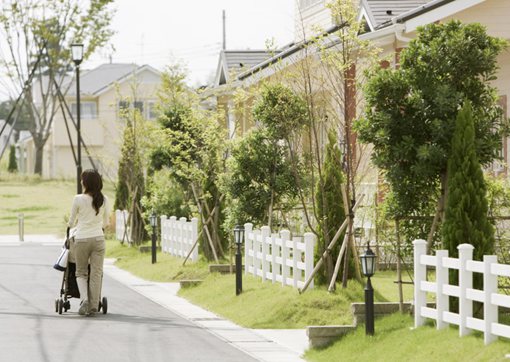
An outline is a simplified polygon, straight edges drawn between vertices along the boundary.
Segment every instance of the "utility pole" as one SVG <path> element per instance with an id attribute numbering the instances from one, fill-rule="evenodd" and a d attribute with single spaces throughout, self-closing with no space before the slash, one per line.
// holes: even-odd
<path id="1" fill-rule="evenodd" d="M 222 14 L 223 32 L 223 38 L 222 49 L 225 50 L 226 50 L 226 14 L 225 10 L 222 10 Z"/>

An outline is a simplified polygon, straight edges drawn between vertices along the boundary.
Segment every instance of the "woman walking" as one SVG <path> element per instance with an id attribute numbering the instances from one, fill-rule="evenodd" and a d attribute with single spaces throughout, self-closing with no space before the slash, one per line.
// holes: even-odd
<path id="1" fill-rule="evenodd" d="M 101 175 L 95 170 L 89 169 L 82 172 L 81 181 L 84 192 L 75 196 L 73 202 L 68 227 L 76 227 L 73 246 L 76 264 L 76 278 L 81 300 L 79 311 L 80 316 L 98 312 L 101 289 L 105 249 L 104 228 L 108 225 L 109 215 L 109 206 L 107 197 L 101 191 L 103 186 Z M 88 273 L 88 267 L 90 263 L 90 279 Z"/>

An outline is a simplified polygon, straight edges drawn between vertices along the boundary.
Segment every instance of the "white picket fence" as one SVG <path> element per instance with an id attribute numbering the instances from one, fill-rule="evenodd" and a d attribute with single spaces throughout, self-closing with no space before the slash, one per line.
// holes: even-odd
<path id="1" fill-rule="evenodd" d="M 129 216 L 129 214 L 127 210 L 118 210 L 118 208 L 115 212 L 116 220 L 115 227 L 116 225 L 116 239 L 120 241 L 124 240 L 125 241 L 129 242 L 130 232 L 130 228 L 128 224 L 127 224 Z M 125 236 L 125 234 L 126 224 L 128 229 L 127 231 Z"/>
<path id="2" fill-rule="evenodd" d="M 303 287 L 306 280 L 311 274 L 314 267 L 314 253 L 315 235 L 311 233 L 305 233 L 303 237 L 296 237 L 290 238 L 290 232 L 287 230 L 283 230 L 279 234 L 271 234 L 269 226 L 264 226 L 259 230 L 253 230 L 253 224 L 248 223 L 244 225 L 245 227 L 245 273 L 260 277 L 263 281 L 270 280 L 274 283 L 278 282 L 284 285 L 290 285 L 295 288 L 299 288 Z M 309 287 L 313 289 L 313 280 Z"/>
<path id="3" fill-rule="evenodd" d="M 178 257 L 185 258 L 195 243 L 198 237 L 198 219 L 193 217 L 189 223 L 185 217 L 178 219 L 174 216 L 169 218 L 165 215 L 161 215 L 161 245 L 162 251 Z M 196 245 L 189 258 L 193 261 L 198 261 L 198 245 Z"/>
<path id="4" fill-rule="evenodd" d="M 484 256 L 483 261 L 472 261 L 474 247 L 469 244 L 462 244 L 458 246 L 459 258 L 449 258 L 447 250 L 437 250 L 435 256 L 426 255 L 426 241 L 422 240 L 413 240 L 414 250 L 414 264 L 415 286 L 414 294 L 415 322 L 416 327 L 423 325 L 426 318 L 434 319 L 439 330 L 450 324 L 459 325 L 459 336 L 466 336 L 473 330 L 483 331 L 485 344 L 491 343 L 499 336 L 510 338 L 510 326 L 498 322 L 498 307 L 505 307 L 510 308 L 510 296 L 498 293 L 498 277 L 510 277 L 510 265 L 497 263 L 497 256 L 491 255 Z M 483 302 L 483 319 L 473 318 L 473 301 Z M 473 272 L 483 274 L 483 290 L 473 289 Z M 459 286 L 449 284 L 449 269 L 455 269 L 459 271 Z M 453 313 L 449 311 L 449 296 L 459 298 L 459 313 Z M 426 276 L 427 266 L 435 267 L 436 275 L 436 282 L 427 281 Z M 435 294 L 436 308 L 427 307 L 427 293 Z"/>

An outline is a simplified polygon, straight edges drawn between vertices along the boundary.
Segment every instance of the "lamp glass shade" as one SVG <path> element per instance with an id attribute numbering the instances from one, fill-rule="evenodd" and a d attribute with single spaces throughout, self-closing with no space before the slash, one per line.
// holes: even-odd
<path id="1" fill-rule="evenodd" d="M 152 227 L 156 227 L 157 225 L 157 217 L 155 213 L 153 212 L 150 217 L 150 223 Z"/>
<path id="2" fill-rule="evenodd" d="M 82 62 L 83 58 L 83 48 L 84 48 L 83 44 L 77 43 L 73 43 L 71 46 L 72 55 L 72 59 L 76 64 L 80 64 Z"/>
<path id="3" fill-rule="evenodd" d="M 362 271 L 365 276 L 368 277 L 372 276 L 375 272 L 376 258 L 376 256 L 370 248 L 368 248 L 364 254 L 360 256 Z"/>
<path id="4" fill-rule="evenodd" d="M 244 240 L 244 227 L 240 225 L 236 225 L 234 229 L 234 237 L 236 244 L 242 244 Z"/>

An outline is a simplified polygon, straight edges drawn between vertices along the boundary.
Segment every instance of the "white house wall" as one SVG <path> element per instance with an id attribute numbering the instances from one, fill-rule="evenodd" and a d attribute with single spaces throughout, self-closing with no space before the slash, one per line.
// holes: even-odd
<path id="1" fill-rule="evenodd" d="M 81 119 L 81 135 L 94 161 L 100 165 L 100 170 L 108 179 L 112 180 L 116 179 L 124 124 L 118 118 L 118 103 L 121 99 L 133 101 L 136 97 L 136 101 L 144 101 L 144 109 L 147 110 L 147 101 L 156 101 L 156 90 L 160 83 L 160 76 L 149 70 L 145 70 L 119 84 L 115 84 L 103 90 L 96 97 L 82 95 L 80 102 L 95 101 L 97 108 L 97 119 Z M 45 163 L 43 171 L 45 178 L 76 178 L 76 167 L 64 121 L 61 112 L 58 113 L 53 126 L 51 143 L 49 139 L 45 151 Z M 76 152 L 77 138 L 76 130 L 68 117 L 70 135 Z M 82 146 L 82 163 L 83 169 L 91 166 L 86 150 Z M 69 108 L 75 101 L 75 97 L 67 98 Z"/>
<path id="2" fill-rule="evenodd" d="M 330 8 L 325 7 L 326 0 L 322 0 L 304 9 L 300 9 L 299 4 L 299 0 L 295 0 L 295 9 L 296 13 L 295 18 L 295 42 L 301 41 L 305 38 L 309 38 L 317 33 L 317 29 L 321 29 L 324 30 L 330 28 L 333 24 L 334 26 Z"/>

